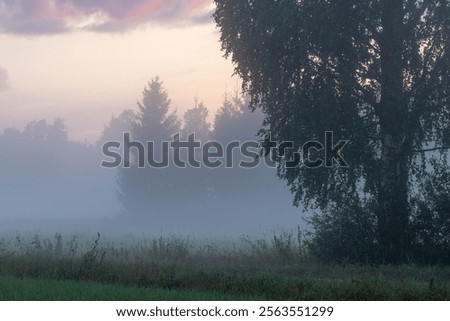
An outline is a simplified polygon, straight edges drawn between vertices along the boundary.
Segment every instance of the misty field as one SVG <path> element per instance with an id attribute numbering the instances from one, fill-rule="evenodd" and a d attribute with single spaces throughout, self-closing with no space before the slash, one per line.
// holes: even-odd
<path id="1" fill-rule="evenodd" d="M 335 265 L 320 263 L 309 254 L 300 235 L 282 233 L 276 236 L 258 239 L 246 237 L 234 241 L 198 240 L 182 237 L 175 237 L 107 239 L 99 235 L 95 237 L 64 237 L 59 234 L 50 237 L 38 236 L 4 238 L 0 243 L 0 300 L 227 300 L 450 300 L 450 268 L 435 266 L 422 267 L 409 265 L 391 266 Z"/>

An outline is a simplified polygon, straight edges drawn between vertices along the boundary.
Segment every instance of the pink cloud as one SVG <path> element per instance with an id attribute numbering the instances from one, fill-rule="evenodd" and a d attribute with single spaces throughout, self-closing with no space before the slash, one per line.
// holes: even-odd
<path id="1" fill-rule="evenodd" d="M 72 27 L 68 26 L 67 21 L 76 19 L 81 20 L 93 14 L 100 14 L 107 19 L 92 25 L 88 25 L 83 28 L 101 31 L 123 31 L 144 23 L 151 22 L 163 24 L 169 24 L 180 22 L 192 24 L 207 20 L 204 16 L 211 14 L 207 11 L 213 0 L 0 0 L 0 7 L 4 7 L 0 13 L 0 32 L 23 34 L 36 34 L 55 33 L 73 31 Z"/>

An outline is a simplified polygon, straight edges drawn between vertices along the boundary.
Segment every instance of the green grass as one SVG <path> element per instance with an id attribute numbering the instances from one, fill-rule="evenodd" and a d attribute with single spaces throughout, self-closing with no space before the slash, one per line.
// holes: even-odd
<path id="1" fill-rule="evenodd" d="M 203 292 L 196 292 L 184 290 L 176 290 L 145 288 L 117 285 L 119 284 L 104 284 L 92 282 L 64 280 L 51 280 L 24 278 L 0 277 L 0 301 L 94 301 L 98 300 L 105 301 L 182 301 L 186 300 L 217 301 L 240 300 L 258 300 L 262 297 L 252 296 L 241 296 Z"/>
<path id="2" fill-rule="evenodd" d="M 300 239 L 293 236 L 283 235 L 264 240 L 250 240 L 245 238 L 235 243 L 193 243 L 189 239 L 163 238 L 122 242 L 107 241 L 99 236 L 88 241 L 73 238 L 65 240 L 60 235 L 47 239 L 37 236 L 27 239 L 19 237 L 0 241 L 0 291 L 2 300 L 198 300 L 403 300 L 450 300 L 450 267 L 440 266 L 421 267 L 412 265 L 386 266 L 342 265 L 322 264 L 306 252 Z"/>
<path id="3" fill-rule="evenodd" d="M 349 281 L 342 280 L 286 279 L 269 276 L 250 277 L 246 279 L 236 278 L 234 282 L 223 278 L 210 279 L 209 291 L 193 287 L 192 289 L 175 288 L 169 289 L 147 287 L 127 286 L 116 284 L 104 284 L 96 282 L 69 280 L 53 280 L 9 277 L 2 276 L 0 280 L 0 300 L 5 301 L 9 300 L 24 301 L 32 300 L 59 301 L 93 301 L 97 300 L 106 301 L 167 301 L 200 300 L 209 301 L 214 300 L 225 301 L 232 300 L 236 301 L 255 300 L 329 300 L 333 301 L 348 300 L 354 301 L 367 300 L 450 300 L 449 292 L 446 287 L 431 288 L 427 285 L 414 282 L 391 282 L 374 279 L 361 279 Z"/>

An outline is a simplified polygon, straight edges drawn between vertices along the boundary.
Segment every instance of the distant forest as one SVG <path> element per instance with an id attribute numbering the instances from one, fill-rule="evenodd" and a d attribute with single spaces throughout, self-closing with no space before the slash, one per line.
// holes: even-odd
<path id="1" fill-rule="evenodd" d="M 148 83 L 136 108 L 126 109 L 107 123 L 98 141 L 93 145 L 69 140 L 63 119 L 56 119 L 52 124 L 44 120 L 31 121 L 23 130 L 8 128 L 0 136 L 0 165 L 7 169 L 0 183 L 2 192 L 0 196 L 1 216 L 9 218 L 30 219 L 50 218 L 54 219 L 75 218 L 85 219 L 107 217 L 119 220 L 126 226 L 148 226 L 148 230 L 165 228 L 182 233 L 195 231 L 199 234 L 221 231 L 225 234 L 251 233 L 259 229 L 277 229 L 277 221 L 283 226 L 295 226 L 302 223 L 297 209 L 293 207 L 289 191 L 276 176 L 276 169 L 266 167 L 263 162 L 257 168 L 245 169 L 236 166 L 243 157 L 235 151 L 233 169 L 222 166 L 218 168 L 178 168 L 172 164 L 166 169 L 147 168 L 138 170 L 135 162 L 128 168 L 109 169 L 101 167 L 101 163 L 108 158 L 101 153 L 103 144 L 110 141 L 123 142 L 123 133 L 130 133 L 133 140 L 145 142 L 155 141 L 155 150 L 160 150 L 159 142 L 172 140 L 174 134 L 179 133 L 184 141 L 191 132 L 202 143 L 213 140 L 225 145 L 232 141 L 259 141 L 257 134 L 263 124 L 263 115 L 260 111 L 253 112 L 249 109 L 247 100 L 237 93 L 224 93 L 224 99 L 211 124 L 208 110 L 201 101 L 193 100 L 193 106 L 185 111 L 183 119 L 178 119 L 162 82 L 158 77 Z M 202 155 L 195 155 L 200 161 Z"/>

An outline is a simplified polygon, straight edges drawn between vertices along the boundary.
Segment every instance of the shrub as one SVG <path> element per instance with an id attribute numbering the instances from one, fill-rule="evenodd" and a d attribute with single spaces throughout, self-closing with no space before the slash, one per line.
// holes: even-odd
<path id="1" fill-rule="evenodd" d="M 326 212 L 321 214 L 316 214 L 308 221 L 315 230 L 310 234 L 309 247 L 311 253 L 321 260 L 327 262 L 352 263 L 372 263 L 378 260 L 378 249 L 377 234 L 376 230 L 377 222 L 375 214 L 366 205 L 362 205 L 359 201 L 353 201 L 346 206 L 339 208 L 335 207 L 331 208 Z"/>
<path id="2" fill-rule="evenodd" d="M 414 209 L 411 224 L 413 254 L 417 262 L 424 264 L 450 264 L 450 172 L 444 170 L 435 172 L 429 177 L 424 182 L 421 195 L 414 200 Z"/>

